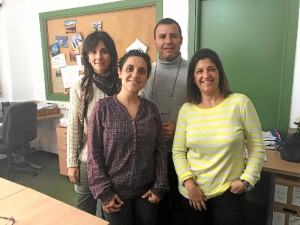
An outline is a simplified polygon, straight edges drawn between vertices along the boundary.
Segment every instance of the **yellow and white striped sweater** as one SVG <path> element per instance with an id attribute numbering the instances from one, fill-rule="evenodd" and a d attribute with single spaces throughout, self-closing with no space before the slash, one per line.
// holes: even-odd
<path id="1" fill-rule="evenodd" d="M 178 176 L 180 193 L 187 198 L 187 192 L 182 183 L 188 179 L 193 178 L 194 180 L 204 193 L 207 198 L 218 196 L 226 191 L 234 180 L 243 179 L 248 180 L 253 187 L 259 179 L 263 161 L 264 161 L 265 149 L 263 145 L 262 134 L 260 122 L 254 106 L 250 99 L 246 95 L 236 93 L 230 95 L 220 104 L 212 108 L 206 109 L 202 109 L 190 103 L 185 103 L 181 108 L 179 112 L 173 146 L 173 159 Z M 247 163 L 244 159 L 243 154 L 246 145 L 248 152 L 248 158 Z"/>

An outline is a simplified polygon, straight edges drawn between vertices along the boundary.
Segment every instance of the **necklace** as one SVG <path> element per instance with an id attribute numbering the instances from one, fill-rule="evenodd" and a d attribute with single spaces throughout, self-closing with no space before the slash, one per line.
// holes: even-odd
<path id="1" fill-rule="evenodd" d="M 175 88 L 176 84 L 180 69 L 182 61 L 182 57 L 179 62 L 175 78 L 171 92 L 169 96 L 168 97 L 168 112 L 161 112 L 161 115 L 165 115 L 170 114 L 170 105 L 171 99 L 173 96 L 173 95 Z M 153 93 L 156 75 L 157 69 L 157 62 L 156 60 L 155 66 L 153 79 L 151 93 L 151 94 L 153 98 Z"/>

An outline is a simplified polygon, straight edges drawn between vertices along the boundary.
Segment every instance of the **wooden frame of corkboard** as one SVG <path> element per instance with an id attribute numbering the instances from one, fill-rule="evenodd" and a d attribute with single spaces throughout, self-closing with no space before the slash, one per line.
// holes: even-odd
<path id="1" fill-rule="evenodd" d="M 56 11 L 40 13 L 40 21 L 42 42 L 44 69 L 46 100 L 69 101 L 68 89 L 64 88 L 62 80 L 60 68 L 52 68 L 52 58 L 53 50 L 51 46 L 56 43 L 56 36 L 67 37 L 63 40 L 65 47 L 59 47 L 59 52 L 64 54 L 67 66 L 76 66 L 77 62 L 74 57 L 74 49 L 80 56 L 82 48 L 82 45 L 72 44 L 72 39 L 78 32 L 84 42 L 85 37 L 93 31 L 93 22 L 101 22 L 101 29 L 109 33 L 114 40 L 117 48 L 119 58 L 126 52 L 126 48 L 132 44 L 137 39 L 147 46 L 147 52 L 150 56 L 153 63 L 156 58 L 156 49 L 153 43 L 153 30 L 158 20 L 162 18 L 162 0 L 153 1 L 149 0 L 132 0 L 126 1 L 116 2 L 84 7 Z M 65 21 L 75 21 L 75 27 L 66 30 Z M 73 29 L 73 33 L 69 33 Z"/>

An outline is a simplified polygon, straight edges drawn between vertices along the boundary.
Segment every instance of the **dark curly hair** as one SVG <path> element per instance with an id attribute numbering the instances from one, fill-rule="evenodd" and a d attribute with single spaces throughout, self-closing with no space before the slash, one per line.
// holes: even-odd
<path id="1" fill-rule="evenodd" d="M 150 56 L 146 53 L 139 49 L 133 49 L 135 50 L 131 50 L 126 53 L 125 53 L 123 57 L 119 59 L 118 66 L 118 67 L 121 71 L 123 67 L 129 57 L 134 56 L 140 57 L 143 58 L 146 63 L 147 67 L 147 77 L 149 77 L 151 70 L 151 63 Z"/>

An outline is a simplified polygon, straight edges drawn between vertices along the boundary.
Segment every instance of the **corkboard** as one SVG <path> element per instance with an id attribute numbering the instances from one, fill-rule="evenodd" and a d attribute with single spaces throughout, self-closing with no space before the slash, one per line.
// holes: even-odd
<path id="1" fill-rule="evenodd" d="M 59 47 L 59 51 L 65 55 L 66 62 L 67 66 L 77 65 L 77 61 L 72 61 L 70 52 L 73 52 L 74 47 L 70 41 L 75 35 L 77 31 L 80 35 L 84 43 L 85 37 L 93 31 L 92 22 L 101 21 L 102 30 L 103 30 L 109 33 L 115 42 L 117 48 L 118 56 L 121 57 L 126 52 L 126 48 L 132 44 L 137 39 L 138 39 L 147 46 L 147 52 L 150 56 L 152 62 L 155 61 L 156 51 L 153 41 L 153 32 L 156 22 L 156 7 L 155 6 L 150 6 L 121 10 L 83 15 L 50 19 L 46 20 L 46 36 L 48 45 L 48 61 L 50 77 L 50 84 L 51 94 L 68 94 L 68 90 L 64 88 L 59 68 L 52 68 L 52 58 L 51 45 L 57 41 L 56 36 L 63 36 L 67 37 L 67 48 Z M 67 33 L 66 30 L 65 21 L 69 21 L 71 20 L 75 20 L 75 33 Z M 76 47 L 79 55 L 82 53 L 82 45 Z"/>

